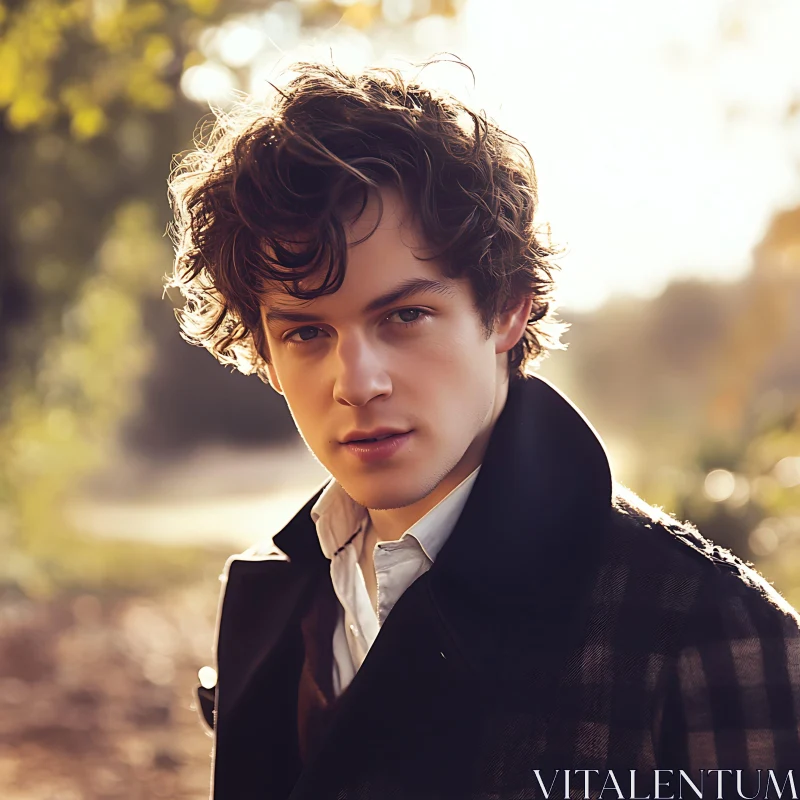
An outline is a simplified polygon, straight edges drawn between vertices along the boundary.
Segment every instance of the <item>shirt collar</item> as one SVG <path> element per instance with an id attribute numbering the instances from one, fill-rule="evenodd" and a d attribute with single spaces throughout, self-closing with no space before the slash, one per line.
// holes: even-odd
<path id="1" fill-rule="evenodd" d="M 361 529 L 367 518 L 367 510 L 351 498 L 334 478 L 325 488 L 309 513 L 316 526 L 321 549 L 329 560 L 349 543 Z M 400 540 L 412 535 L 418 542 L 429 559 L 434 560 L 452 531 L 462 511 L 480 470 L 479 466 L 403 534 Z"/>
<path id="2" fill-rule="evenodd" d="M 334 478 L 328 484 L 310 511 L 311 520 L 315 523 L 321 549 L 327 559 L 332 560 L 335 554 L 347 544 L 360 529 L 367 517 L 366 509 L 351 498 Z"/>
<path id="3" fill-rule="evenodd" d="M 434 561 L 442 547 L 454 528 L 462 511 L 480 470 L 479 466 L 435 506 L 406 531 L 401 538 L 412 535 L 419 543 L 423 550 L 430 560 Z"/>

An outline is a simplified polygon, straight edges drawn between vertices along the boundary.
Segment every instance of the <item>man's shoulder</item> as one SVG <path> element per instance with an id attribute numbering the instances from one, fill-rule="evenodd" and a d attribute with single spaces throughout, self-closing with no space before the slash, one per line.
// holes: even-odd
<path id="1" fill-rule="evenodd" d="M 702 625 L 702 618 L 713 619 L 725 628 L 719 632 L 734 636 L 747 631 L 755 633 L 769 629 L 769 623 L 780 626 L 786 634 L 800 636 L 800 615 L 764 577 L 749 563 L 707 538 L 690 522 L 680 521 L 659 508 L 649 504 L 625 487 L 615 484 L 608 563 L 618 562 L 630 570 L 657 574 L 663 591 L 671 587 L 674 593 L 685 593 L 686 609 Z"/>
<path id="2" fill-rule="evenodd" d="M 289 562 L 289 557 L 269 538 L 256 543 L 242 551 L 229 555 L 220 574 L 220 580 L 225 588 L 231 576 L 232 572 L 236 571 L 247 574 L 248 570 L 257 569 L 257 565 L 267 562 Z"/>
<path id="3" fill-rule="evenodd" d="M 303 502 L 291 518 L 284 522 L 246 549 L 227 558 L 222 574 L 223 582 L 233 568 L 247 569 L 247 565 L 265 562 L 291 562 L 295 555 L 306 557 L 310 549 L 318 558 L 321 554 L 316 531 L 311 515 L 314 505 L 331 482 L 331 478 L 327 476 L 312 493 L 303 493 Z"/>

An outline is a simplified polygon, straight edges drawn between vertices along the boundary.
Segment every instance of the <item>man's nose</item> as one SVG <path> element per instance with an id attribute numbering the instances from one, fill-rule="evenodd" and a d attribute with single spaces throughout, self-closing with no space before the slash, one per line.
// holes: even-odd
<path id="1" fill-rule="evenodd" d="M 347 336 L 340 336 L 336 350 L 336 374 L 334 384 L 334 399 L 341 404 L 351 406 L 363 406 L 377 396 L 390 396 L 392 388 L 390 377 L 386 369 L 385 357 L 376 346 L 360 333 Z"/>

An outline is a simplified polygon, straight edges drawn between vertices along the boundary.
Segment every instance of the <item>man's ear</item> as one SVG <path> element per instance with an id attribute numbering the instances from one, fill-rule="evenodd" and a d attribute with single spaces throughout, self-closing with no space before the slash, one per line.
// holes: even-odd
<path id="1" fill-rule="evenodd" d="M 494 325 L 495 349 L 496 354 L 508 352 L 519 342 L 523 335 L 527 325 L 531 311 L 533 301 L 533 297 L 523 297 L 516 302 L 512 302 L 497 318 Z"/>

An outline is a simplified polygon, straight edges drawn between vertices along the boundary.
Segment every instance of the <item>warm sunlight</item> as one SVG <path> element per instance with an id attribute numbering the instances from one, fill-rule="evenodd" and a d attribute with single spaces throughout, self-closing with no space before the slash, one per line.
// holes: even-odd
<path id="1" fill-rule="evenodd" d="M 530 0 L 466 0 L 458 17 L 426 16 L 403 29 L 399 16 L 418 4 L 384 2 L 385 27 L 371 41 L 359 30 L 375 3 L 341 3 L 346 12 L 337 25 L 300 34 L 299 7 L 283 1 L 266 10 L 233 19 L 203 36 L 200 47 L 209 60 L 188 70 L 181 85 L 189 98 L 224 105 L 237 87 L 258 96 L 280 71 L 297 59 L 331 59 L 348 70 L 379 63 L 399 66 L 447 51 L 464 58 L 476 70 L 475 88 L 461 70 L 436 70 L 435 82 L 467 95 L 529 144 L 539 172 L 542 216 L 552 222 L 555 239 L 567 247 L 561 288 L 563 304 L 576 309 L 593 309 L 615 293 L 655 296 L 671 278 L 682 276 L 735 280 L 747 272 L 751 251 L 772 215 L 795 199 L 798 115 L 788 120 L 787 112 L 800 89 L 800 57 L 793 33 L 800 29 L 800 5 L 787 0 L 763 4 L 714 0 L 648 3 L 620 0 L 599 4 L 586 0 Z M 248 66 L 238 84 L 235 70 Z"/>
<path id="2" fill-rule="evenodd" d="M 796 197 L 797 121 L 792 132 L 782 119 L 800 88 L 800 52 L 795 43 L 800 24 L 800 5 L 786 1 L 757 6 L 712 0 L 653 3 L 619 0 L 600 4 L 578 0 L 519 3 L 509 0 L 469 0 L 463 12 L 463 55 L 477 69 L 479 98 L 488 109 L 529 143 L 538 168 L 544 213 L 551 219 L 556 237 L 569 245 L 563 278 L 563 301 L 572 307 L 591 308 L 616 291 L 655 295 L 671 277 L 678 275 L 735 279 L 747 269 L 750 253 L 773 213 Z"/>

